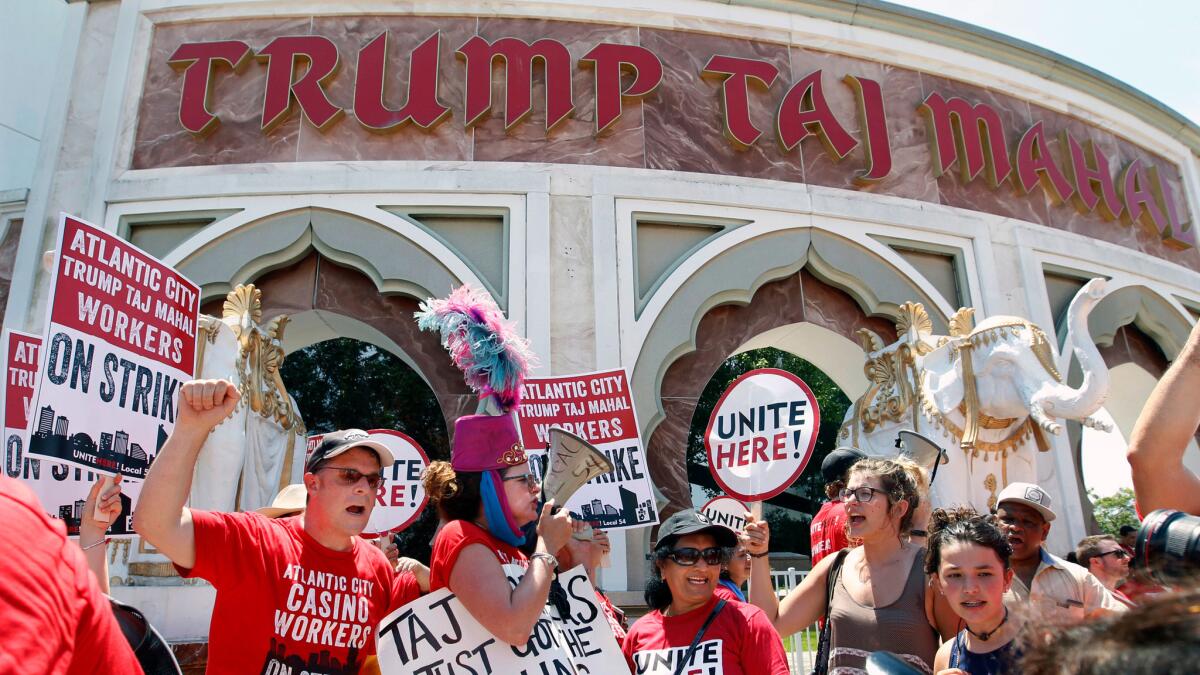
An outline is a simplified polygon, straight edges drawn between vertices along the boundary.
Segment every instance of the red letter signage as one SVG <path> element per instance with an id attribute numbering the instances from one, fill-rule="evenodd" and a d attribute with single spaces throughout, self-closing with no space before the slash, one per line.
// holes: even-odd
<path id="1" fill-rule="evenodd" d="M 209 111 L 209 98 L 213 89 L 214 63 L 225 63 L 235 72 L 240 72 L 248 61 L 251 50 L 246 43 L 239 41 L 218 41 L 202 43 L 187 43 L 180 45 L 168 59 L 168 63 L 174 67 L 185 66 L 179 113 L 179 120 L 183 127 L 194 134 L 203 135 L 215 130 L 220 119 Z"/>
<path id="2" fill-rule="evenodd" d="M 892 156 L 881 87 L 876 81 L 847 74 L 843 80 L 854 91 L 858 103 L 860 122 L 867 153 L 867 168 L 855 177 L 856 182 L 869 183 L 883 179 L 890 173 L 892 166 Z"/>
<path id="3" fill-rule="evenodd" d="M 663 75 L 663 67 L 658 57 L 642 46 L 611 43 L 600 43 L 579 60 L 580 67 L 589 67 L 594 70 L 595 86 L 595 132 L 598 136 L 617 121 L 622 113 L 624 98 L 640 98 L 654 91 L 661 82 Z M 624 69 L 633 72 L 633 80 L 626 89 L 621 89 L 621 74 Z"/>
<path id="4" fill-rule="evenodd" d="M 701 72 L 702 76 L 715 77 L 721 81 L 721 107 L 724 119 L 724 132 L 726 137 L 741 149 L 749 148 L 764 133 L 752 124 L 749 113 L 749 86 L 752 79 L 765 90 L 773 84 L 778 75 L 778 68 L 765 61 L 718 55 L 713 55 Z"/>
<path id="5" fill-rule="evenodd" d="M 440 32 L 433 34 L 412 51 L 410 57 L 407 100 L 399 110 L 388 109 L 383 103 L 386 69 L 388 32 L 384 31 L 359 51 L 354 97 L 354 112 L 359 121 L 370 129 L 381 131 L 390 129 L 410 121 L 425 129 L 432 127 L 451 113 L 450 109 L 440 103 L 437 97 L 439 66 Z"/>
<path id="6" fill-rule="evenodd" d="M 986 167 L 988 171 L 987 182 L 994 187 L 1005 181 L 1011 172 L 1004 130 L 998 113 L 987 104 L 972 105 L 964 99 L 956 97 L 947 100 L 935 92 L 930 94 L 917 109 L 928 118 L 932 128 L 930 138 L 932 144 L 936 175 L 941 176 L 959 160 L 964 182 L 974 180 Z M 964 164 L 958 154 L 960 144 L 966 156 Z M 986 132 L 986 136 L 981 135 L 981 126 Z"/>
<path id="7" fill-rule="evenodd" d="M 339 65 L 339 55 L 333 42 L 321 36 L 288 36 L 274 39 L 257 54 L 268 61 L 268 70 L 261 125 L 264 130 L 269 130 L 289 116 L 293 101 L 298 102 L 303 113 L 317 128 L 322 128 L 340 116 L 343 110 L 330 103 L 321 84 L 334 75 Z M 295 63 L 299 57 L 308 61 L 309 67 L 299 81 L 294 80 Z"/>
<path id="8" fill-rule="evenodd" d="M 848 134 L 833 114 L 823 94 L 821 79 L 822 71 L 818 69 L 796 83 L 785 96 L 778 111 L 777 128 L 779 139 L 785 150 L 792 150 L 808 135 L 817 135 L 836 160 L 841 160 L 858 145 L 858 141 Z"/>
<path id="9" fill-rule="evenodd" d="M 466 122 L 468 127 L 482 120 L 492 109 L 491 90 L 492 63 L 498 57 L 503 59 L 505 66 L 505 130 L 510 129 L 532 112 L 532 92 L 533 60 L 538 59 L 543 62 L 546 84 L 546 129 L 552 129 L 573 112 L 571 57 L 566 47 L 559 41 L 543 38 L 531 44 L 515 38 L 501 38 L 490 44 L 477 34 L 456 50 L 466 61 Z"/>
<path id="10" fill-rule="evenodd" d="M 1047 152 L 1047 144 L 1042 121 L 1037 121 L 1020 139 L 1015 159 L 1018 185 L 1023 193 L 1029 193 L 1040 179 L 1043 187 L 1056 204 L 1062 204 L 1074 194 L 1074 189 Z"/>
<path id="11" fill-rule="evenodd" d="M 1107 157 L 1088 139 L 1082 147 L 1069 132 L 1065 134 L 1071 160 L 1069 164 L 1070 177 L 1076 197 L 1075 201 L 1081 212 L 1088 213 L 1100 206 L 1100 215 L 1106 219 L 1113 220 L 1119 217 L 1123 211 L 1113 181 Z M 1096 194 L 1095 185 L 1100 187 L 1102 198 Z M 1090 164 L 1085 154 L 1085 149 L 1091 159 Z"/>

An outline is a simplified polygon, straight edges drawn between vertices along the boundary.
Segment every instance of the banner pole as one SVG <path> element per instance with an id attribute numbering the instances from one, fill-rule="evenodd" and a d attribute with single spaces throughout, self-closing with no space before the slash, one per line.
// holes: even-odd
<path id="1" fill-rule="evenodd" d="M 763 507 L 763 502 L 757 500 L 750 503 L 749 506 L 751 515 L 754 516 L 755 520 L 760 522 L 762 521 Z M 751 597 L 750 594 L 754 582 L 752 576 L 747 581 L 747 598 Z M 771 584 L 770 576 L 767 583 Z"/>

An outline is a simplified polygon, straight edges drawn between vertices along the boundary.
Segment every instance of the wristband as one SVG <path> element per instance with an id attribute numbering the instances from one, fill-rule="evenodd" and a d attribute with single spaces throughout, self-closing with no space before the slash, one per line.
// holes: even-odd
<path id="1" fill-rule="evenodd" d="M 107 538 L 103 538 L 92 544 L 85 546 L 81 546 L 81 550 L 86 551 L 101 545 L 109 543 Z"/>
<path id="2" fill-rule="evenodd" d="M 924 530 L 917 529 L 910 530 L 910 536 L 928 537 L 927 532 Z"/>
<path id="3" fill-rule="evenodd" d="M 752 553 L 748 553 L 748 555 L 752 558 L 761 558 L 768 555 L 769 551 L 764 551 L 761 553 L 756 554 Z"/>
<path id="4" fill-rule="evenodd" d="M 552 554 L 544 552 L 538 552 L 530 555 L 530 560 L 544 560 L 549 567 L 550 571 L 553 572 L 557 571 L 559 565 L 557 559 Z"/>

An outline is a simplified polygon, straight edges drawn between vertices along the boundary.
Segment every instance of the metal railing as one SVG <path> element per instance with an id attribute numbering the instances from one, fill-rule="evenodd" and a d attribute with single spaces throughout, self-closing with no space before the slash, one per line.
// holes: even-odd
<path id="1" fill-rule="evenodd" d="M 794 675 L 806 675 L 812 671 L 820 634 L 818 627 L 815 623 L 790 636 L 782 636 L 789 663 L 790 672 Z M 772 571 L 773 586 L 778 597 L 782 599 L 806 577 L 808 572 L 791 568 L 786 570 Z"/>

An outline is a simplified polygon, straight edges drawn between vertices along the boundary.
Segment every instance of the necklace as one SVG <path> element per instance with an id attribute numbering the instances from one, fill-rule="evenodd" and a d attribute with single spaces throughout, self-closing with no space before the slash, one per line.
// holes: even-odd
<path id="1" fill-rule="evenodd" d="M 994 628 L 990 631 L 982 632 L 978 633 L 972 630 L 969 624 L 965 624 L 966 630 L 972 635 L 981 640 L 986 642 L 991 637 L 996 634 L 997 631 L 1006 624 L 1009 614 L 1007 607 L 1005 607 L 1005 612 L 1001 622 Z"/>

